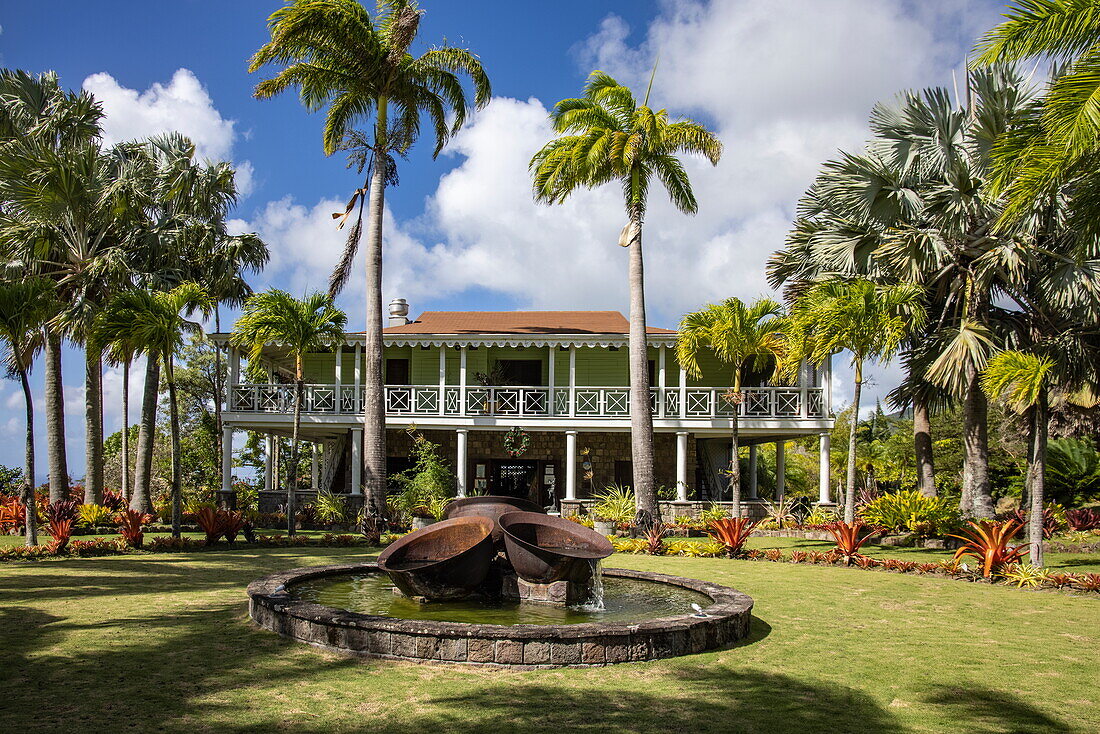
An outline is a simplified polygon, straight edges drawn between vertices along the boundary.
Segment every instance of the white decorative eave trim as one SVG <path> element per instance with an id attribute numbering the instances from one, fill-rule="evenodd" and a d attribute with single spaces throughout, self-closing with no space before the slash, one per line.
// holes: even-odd
<path id="1" fill-rule="evenodd" d="M 550 334 L 542 335 L 520 334 L 383 334 L 384 346 L 442 346 L 454 348 L 463 347 L 546 347 L 551 346 L 593 348 L 626 347 L 629 340 L 627 334 Z M 651 346 L 670 345 L 676 341 L 676 334 L 648 334 L 647 341 Z M 344 344 L 351 346 L 364 343 L 364 334 L 348 333 Z M 215 344 L 222 345 L 228 343 L 229 333 L 207 335 Z"/>

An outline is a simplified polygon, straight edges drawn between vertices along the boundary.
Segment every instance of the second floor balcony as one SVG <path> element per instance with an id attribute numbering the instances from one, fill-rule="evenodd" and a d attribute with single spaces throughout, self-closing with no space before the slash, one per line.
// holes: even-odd
<path id="1" fill-rule="evenodd" d="M 630 389 L 622 386 L 593 387 L 501 386 L 390 385 L 385 387 L 386 415 L 393 417 L 521 418 L 622 418 L 630 415 Z M 824 390 L 819 387 L 758 386 L 743 388 L 739 402 L 729 387 L 671 387 L 650 389 L 650 400 L 655 418 L 684 419 L 727 419 L 735 413 L 742 418 L 822 419 L 827 417 Z M 231 412 L 290 414 L 294 405 L 294 386 L 289 384 L 237 384 L 231 386 L 227 409 Z M 355 415 L 362 411 L 362 387 L 331 384 L 307 384 L 304 389 L 302 412 L 314 415 Z"/>

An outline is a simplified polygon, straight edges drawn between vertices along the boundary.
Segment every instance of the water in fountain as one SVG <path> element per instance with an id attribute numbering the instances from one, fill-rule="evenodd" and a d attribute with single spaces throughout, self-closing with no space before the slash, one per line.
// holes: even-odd
<path id="1" fill-rule="evenodd" d="M 597 559 L 590 561 L 592 567 L 591 584 L 589 598 L 581 608 L 587 612 L 602 611 L 605 609 L 604 598 L 604 589 L 602 569 L 602 561 Z"/>

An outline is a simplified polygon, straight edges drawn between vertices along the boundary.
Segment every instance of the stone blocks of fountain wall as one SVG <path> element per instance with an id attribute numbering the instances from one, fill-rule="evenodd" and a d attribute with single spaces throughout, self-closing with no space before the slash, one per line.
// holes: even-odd
<path id="1" fill-rule="evenodd" d="M 565 606 L 584 603 L 590 597 L 590 590 L 588 585 L 569 581 L 559 581 L 548 584 L 542 584 L 529 582 L 513 574 L 504 575 L 502 583 L 502 596 L 506 599 L 525 602 L 560 605 Z"/>
<path id="2" fill-rule="evenodd" d="M 572 625 L 520 626 L 415 621 L 358 614 L 293 599 L 285 593 L 286 585 L 317 577 L 347 573 L 379 572 L 375 564 L 351 564 L 290 570 L 258 580 L 249 586 L 249 613 L 255 624 L 291 638 L 330 650 L 373 657 L 431 662 L 466 663 L 527 668 L 545 668 L 565 666 L 595 666 L 652 660 L 723 647 L 748 635 L 753 599 L 733 589 L 697 580 L 622 569 L 604 569 L 607 577 L 641 579 L 688 588 L 710 596 L 713 603 L 704 609 L 705 617 L 686 614 L 638 623 L 592 623 Z"/>

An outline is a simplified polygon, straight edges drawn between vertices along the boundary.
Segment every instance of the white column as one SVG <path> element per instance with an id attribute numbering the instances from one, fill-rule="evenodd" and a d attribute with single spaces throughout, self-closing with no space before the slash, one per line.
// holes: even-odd
<path id="1" fill-rule="evenodd" d="M 778 502 L 783 499 L 785 491 L 785 441 L 780 440 L 775 443 L 775 470 L 776 474 L 775 479 L 775 498 Z"/>
<path id="2" fill-rule="evenodd" d="M 362 401 L 361 386 L 362 382 L 361 371 L 361 359 L 362 345 L 357 343 L 354 350 L 354 357 L 353 376 L 355 392 L 354 403 L 358 405 L 357 413 L 362 411 Z"/>
<path id="3" fill-rule="evenodd" d="M 666 417 L 665 395 L 666 381 L 666 346 L 662 343 L 658 348 L 658 374 L 657 407 L 658 417 L 662 418 Z"/>
<path id="4" fill-rule="evenodd" d="M 688 432 L 677 432 L 676 437 L 676 477 L 677 501 L 684 502 L 688 501 L 687 466 Z"/>
<path id="5" fill-rule="evenodd" d="M 832 362 L 832 356 L 830 355 L 821 366 L 821 380 L 823 391 L 823 404 L 826 417 L 832 412 L 833 403 L 831 388 Z"/>
<path id="6" fill-rule="evenodd" d="M 555 392 L 556 374 L 555 370 L 556 366 L 556 346 L 552 344 L 548 346 L 548 386 L 549 384 L 547 412 L 552 417 L 555 413 L 555 407 L 554 402 Z"/>
<path id="7" fill-rule="evenodd" d="M 460 429 L 456 431 L 456 464 L 455 468 L 457 497 L 465 497 L 467 489 L 467 443 L 468 431 L 465 429 Z"/>
<path id="8" fill-rule="evenodd" d="M 265 452 L 266 456 L 265 469 L 265 482 L 264 489 L 269 492 L 274 489 L 273 474 L 275 458 L 274 453 L 274 438 L 270 435 L 265 436 Z"/>
<path id="9" fill-rule="evenodd" d="M 812 365 L 807 361 L 803 361 L 800 366 L 799 370 L 800 404 L 800 416 L 804 419 L 809 419 L 809 392 L 808 388 L 811 386 L 814 369 Z"/>
<path id="10" fill-rule="evenodd" d="M 446 371 L 446 348 L 444 344 L 439 344 L 439 379 L 438 414 L 441 416 L 445 414 Z"/>
<path id="11" fill-rule="evenodd" d="M 221 465 L 222 481 L 221 486 L 222 492 L 227 494 L 232 493 L 233 489 L 232 484 L 232 449 L 233 429 L 228 425 L 223 424 L 221 443 Z"/>
<path id="12" fill-rule="evenodd" d="M 460 385 L 459 389 L 460 393 L 459 400 L 459 415 L 465 416 L 467 411 L 467 399 L 466 395 L 467 385 L 467 346 L 464 345 L 460 347 L 460 362 L 459 379 Z"/>
<path id="13" fill-rule="evenodd" d="M 819 483 L 819 503 L 824 504 L 831 504 L 830 495 L 830 445 L 831 441 L 829 433 L 821 433 L 819 439 L 819 457 L 820 463 L 819 470 L 820 474 Z"/>
<path id="14" fill-rule="evenodd" d="M 334 351 L 335 364 L 334 368 L 335 402 L 335 412 L 340 414 L 341 410 L 342 380 L 342 345 L 337 345 Z"/>
<path id="15" fill-rule="evenodd" d="M 679 367 L 679 414 L 681 419 L 686 418 L 687 412 L 686 408 L 687 398 L 687 372 L 681 364 Z"/>
<path id="16" fill-rule="evenodd" d="M 565 468 L 566 480 L 565 499 L 570 500 L 576 499 L 576 481 L 577 431 L 566 431 L 566 457 Z"/>
<path id="17" fill-rule="evenodd" d="M 571 344 L 569 354 L 569 416 L 575 416 L 575 399 L 576 387 L 576 346 Z M 575 431 L 574 433 L 574 442 L 575 440 Z"/>
<path id="18" fill-rule="evenodd" d="M 319 444 L 315 442 L 312 444 L 311 451 L 311 488 L 315 490 L 319 490 L 319 463 L 318 450 Z"/>
<path id="19" fill-rule="evenodd" d="M 748 499 L 758 499 L 758 486 L 757 478 L 758 458 L 757 445 L 754 444 L 749 446 L 749 468 Z"/>
<path id="20" fill-rule="evenodd" d="M 234 387 L 240 383 L 240 373 L 241 361 L 240 352 L 236 348 L 230 347 L 228 351 L 228 379 L 225 387 L 224 406 L 227 411 L 232 409 L 232 397 Z"/>
<path id="21" fill-rule="evenodd" d="M 362 493 L 361 481 L 362 463 L 363 429 L 357 428 L 351 430 L 351 494 L 358 495 Z"/>

